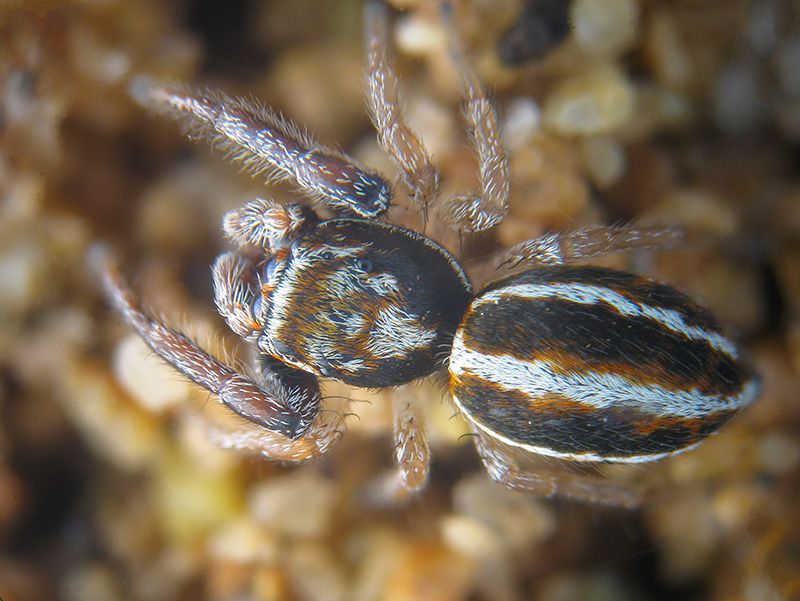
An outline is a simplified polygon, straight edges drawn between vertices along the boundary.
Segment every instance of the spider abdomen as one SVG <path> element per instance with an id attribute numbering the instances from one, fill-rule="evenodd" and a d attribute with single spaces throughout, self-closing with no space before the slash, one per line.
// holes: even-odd
<path id="1" fill-rule="evenodd" d="M 677 290 L 649 279 L 605 268 L 560 266 L 527 271 L 491 284 L 472 301 L 455 336 L 450 363 L 452 396 L 464 415 L 482 432 L 509 445 L 552 456 L 577 460 L 630 462 L 647 461 L 690 447 L 711 433 L 757 396 L 758 384 L 750 368 L 710 314 Z"/>

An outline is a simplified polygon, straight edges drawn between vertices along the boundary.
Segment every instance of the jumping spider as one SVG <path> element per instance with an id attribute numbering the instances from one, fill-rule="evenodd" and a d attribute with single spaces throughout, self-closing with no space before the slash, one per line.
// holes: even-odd
<path id="1" fill-rule="evenodd" d="M 311 202 L 339 215 L 323 221 L 309 206 L 257 199 L 226 215 L 223 229 L 241 249 L 221 255 L 212 268 L 216 305 L 233 331 L 259 349 L 254 372 L 240 373 L 142 310 L 111 261 L 106 263 L 105 279 L 112 302 L 155 352 L 246 420 L 262 427 L 259 434 L 231 431 L 222 441 L 225 446 L 254 450 L 273 460 L 300 460 L 324 454 L 342 429 L 342 415 L 321 411 L 320 376 L 367 388 L 398 386 L 447 368 L 454 404 L 473 430 L 479 453 L 491 477 L 509 487 L 542 495 L 557 495 L 633 505 L 638 497 L 596 477 L 521 469 L 514 453 L 529 452 L 577 463 L 649 462 L 699 443 L 758 395 L 757 378 L 709 313 L 672 288 L 639 276 L 604 268 L 567 265 L 572 261 L 619 250 L 674 248 L 681 240 L 676 230 L 599 227 L 536 239 L 514 246 L 495 262 L 525 268 L 493 282 L 475 294 L 463 269 L 447 251 L 426 236 L 379 220 L 392 205 L 393 191 L 386 179 L 344 155 L 321 146 L 273 111 L 215 93 L 195 93 L 140 81 L 136 93 L 145 103 L 186 119 L 193 135 L 210 139 L 256 172 L 294 181 Z M 465 235 L 498 225 L 507 212 L 509 172 L 493 111 L 461 49 L 448 5 L 444 5 L 443 18 L 465 97 L 465 118 L 478 156 L 480 190 L 438 203 L 438 219 Z M 404 118 L 398 102 L 397 81 L 387 49 L 388 14 L 380 2 L 367 4 L 368 106 L 382 146 L 400 166 L 402 184 L 419 211 L 427 212 L 437 193 L 438 171 Z M 429 469 L 427 441 L 412 404 L 399 401 L 394 408 L 399 489 L 411 491 L 423 486 Z"/>

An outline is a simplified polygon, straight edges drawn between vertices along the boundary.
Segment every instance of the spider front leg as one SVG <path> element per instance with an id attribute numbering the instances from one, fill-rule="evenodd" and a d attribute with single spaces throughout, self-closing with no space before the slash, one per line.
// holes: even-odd
<path id="1" fill-rule="evenodd" d="M 314 376 L 288 366 L 271 357 L 262 356 L 256 379 L 240 373 L 220 361 L 180 333 L 156 320 L 141 309 L 135 296 L 123 281 L 120 272 L 110 260 L 104 257 L 101 267 L 104 281 L 110 301 L 158 355 L 190 379 L 218 397 L 223 404 L 240 416 L 257 425 L 264 438 L 259 447 L 252 444 L 251 448 L 269 453 L 271 459 L 304 459 L 319 455 L 329 444 L 329 438 L 335 434 L 340 424 L 334 420 L 316 424 L 321 401 L 319 386 Z"/>
<path id="2" fill-rule="evenodd" d="M 477 449 L 488 473 L 493 480 L 511 489 L 548 498 L 555 497 L 622 507 L 632 509 L 641 505 L 645 491 L 634 485 L 623 485 L 603 480 L 601 475 L 594 476 L 547 469 L 525 470 L 519 468 L 512 449 L 474 428 Z"/>
<path id="3" fill-rule="evenodd" d="M 344 430 L 344 419 L 348 398 L 326 399 L 326 407 L 321 409 L 303 436 L 293 440 L 279 433 L 266 429 L 248 421 L 221 420 L 204 415 L 195 416 L 196 419 L 202 419 L 206 435 L 212 443 L 222 448 L 260 455 L 267 459 L 275 461 L 300 461 L 325 455 L 341 436 Z M 269 374 L 263 373 L 271 357 L 263 354 L 256 369 L 256 380 L 270 379 Z"/>
<path id="4" fill-rule="evenodd" d="M 290 179 L 315 203 L 343 213 L 365 218 L 375 218 L 388 210 L 392 199 L 392 191 L 388 182 L 378 173 L 360 165 L 350 157 L 319 144 L 297 126 L 270 109 L 240 98 L 231 98 L 217 92 L 191 92 L 178 87 L 161 86 L 145 78 L 138 78 L 132 86 L 132 96 L 142 104 L 183 121 L 190 135 L 196 138 L 207 138 L 213 145 L 226 151 L 232 160 L 237 161 L 254 173 L 265 174 L 268 180 Z"/>

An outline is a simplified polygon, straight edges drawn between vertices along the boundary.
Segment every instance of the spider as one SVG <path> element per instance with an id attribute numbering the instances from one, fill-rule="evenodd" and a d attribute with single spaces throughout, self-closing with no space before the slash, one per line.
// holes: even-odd
<path id="1" fill-rule="evenodd" d="M 212 92 L 199 93 L 140 80 L 133 92 L 142 102 L 186 121 L 193 136 L 209 139 L 255 172 L 293 181 L 310 202 L 282 204 L 259 198 L 224 216 L 224 231 L 240 248 L 220 256 L 212 268 L 216 307 L 234 332 L 258 349 L 254 369 L 237 371 L 145 311 L 111 260 L 105 263 L 105 283 L 112 303 L 157 354 L 253 425 L 224 434 L 222 445 L 255 451 L 274 461 L 303 460 L 326 453 L 344 426 L 341 413 L 321 411 L 320 377 L 366 388 L 398 387 L 446 369 L 455 409 L 468 421 L 489 476 L 510 489 L 634 506 L 640 495 L 592 475 L 521 468 L 518 455 L 536 454 L 579 465 L 650 462 L 696 445 L 758 396 L 758 378 L 710 314 L 677 290 L 648 278 L 600 267 L 569 265 L 574 261 L 614 251 L 675 248 L 683 241 L 680 231 L 659 228 L 599 227 L 529 240 L 494 258 L 495 267 L 514 268 L 475 293 L 462 267 L 440 244 L 421 234 L 381 220 L 393 204 L 394 192 L 386 178 L 338 152 L 320 146 L 303 131 L 267 108 Z M 465 56 L 447 3 L 441 12 L 465 97 L 465 118 L 480 165 L 478 192 L 436 202 L 438 219 L 463 236 L 496 226 L 508 211 L 509 171 L 494 112 Z M 420 142 L 405 122 L 398 98 L 398 83 L 388 48 L 388 9 L 378 1 L 366 4 L 367 102 L 381 145 L 400 167 L 400 183 L 416 208 L 426 216 L 437 196 L 438 171 Z M 400 389 L 394 408 L 398 491 L 422 489 L 430 469 L 426 436 L 415 408 Z M 323 220 L 312 207 L 324 208 L 335 216 Z"/>

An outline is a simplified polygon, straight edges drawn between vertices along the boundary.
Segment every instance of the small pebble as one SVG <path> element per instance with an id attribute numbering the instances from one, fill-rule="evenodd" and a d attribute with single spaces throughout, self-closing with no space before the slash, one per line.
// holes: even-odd
<path id="1" fill-rule="evenodd" d="M 187 401 L 196 387 L 185 378 L 175 374 L 174 368 L 166 363 L 151 350 L 137 333 L 130 333 L 117 343 L 112 360 L 112 365 L 116 378 L 135 402 L 148 411 L 155 413 L 163 413 Z"/>
<path id="2" fill-rule="evenodd" d="M 137 471 L 151 465 L 154 458 L 160 453 L 164 435 L 155 419 L 137 406 L 125 400 L 124 395 L 105 370 L 84 360 L 83 362 L 70 362 L 59 376 L 59 394 L 69 418 L 82 433 L 97 453 L 123 471 Z"/>
<path id="3" fill-rule="evenodd" d="M 495 555 L 501 552 L 501 542 L 495 531 L 486 524 L 475 518 L 463 515 L 450 515 L 443 518 L 440 525 L 443 541 L 452 549 L 466 556 L 478 558 Z"/>
<path id="4" fill-rule="evenodd" d="M 764 106 L 759 93 L 757 75 L 752 67 L 743 62 L 732 60 L 722 71 L 715 80 L 712 101 L 713 116 L 718 126 L 731 135 L 742 135 L 754 131 L 764 118 Z"/>
<path id="5" fill-rule="evenodd" d="M 509 152 L 513 153 L 515 149 L 522 146 L 531 141 L 532 137 L 539 131 L 542 118 L 542 110 L 538 103 L 530 97 L 516 97 L 509 102 L 505 109 L 505 114 L 501 129 L 502 140 L 504 148 Z"/>
<path id="6" fill-rule="evenodd" d="M 761 469 L 768 473 L 776 475 L 784 474 L 797 467 L 800 462 L 800 440 L 797 436 L 782 432 L 770 432 L 759 443 L 757 450 L 757 458 Z"/>
<path id="7" fill-rule="evenodd" d="M 662 86 L 673 89 L 686 89 L 694 76 L 694 65 L 681 35 L 677 21 L 670 12 L 664 10 L 655 13 L 648 20 L 648 29 L 645 38 L 645 51 L 651 63 L 654 75 Z"/>
<path id="8" fill-rule="evenodd" d="M 589 175 L 599 188 L 606 188 L 615 184 L 624 176 L 627 165 L 627 159 L 625 150 L 618 140 L 609 136 L 585 138 L 580 145 L 581 153 Z"/>
<path id="9" fill-rule="evenodd" d="M 452 154 L 453 150 L 460 143 L 461 124 L 450 108 L 446 107 L 424 95 L 416 95 L 405 104 L 405 114 L 407 125 L 419 138 L 429 155 L 437 160 L 443 160 Z"/>
<path id="10" fill-rule="evenodd" d="M 301 48 L 283 53 L 275 61 L 269 74 L 260 84 L 265 90 L 260 94 L 258 86 L 253 92 L 256 97 L 267 98 L 278 96 L 278 107 L 286 107 L 287 116 L 311 129 L 320 142 L 340 143 L 351 138 L 353 131 L 358 131 L 368 123 L 362 100 L 364 87 L 362 54 L 358 52 L 358 47 L 347 48 L 337 45 L 320 45 Z"/>
<path id="11" fill-rule="evenodd" d="M 40 293 L 48 287 L 50 272 L 50 263 L 46 248 L 37 240 L 21 241 L 0 251 L 0 281 L 4 283 L 0 289 L 0 316 L 9 317 L 27 313 L 34 306 L 40 301 Z"/>
<path id="12" fill-rule="evenodd" d="M 660 574 L 664 581 L 674 586 L 690 583 L 706 570 L 714 559 L 722 533 L 715 522 L 710 501 L 704 494 L 685 492 L 678 496 L 671 497 L 670 502 L 647 508 L 646 517 L 653 542 L 660 550 Z"/>
<path id="13" fill-rule="evenodd" d="M 453 505 L 456 512 L 476 520 L 494 534 L 503 544 L 515 549 L 519 549 L 546 540 L 555 532 L 556 522 L 552 511 L 546 504 L 529 496 L 517 494 L 513 491 L 499 485 L 482 473 L 462 479 L 456 486 L 453 492 Z"/>
<path id="14" fill-rule="evenodd" d="M 546 127 L 559 134 L 567 136 L 581 135 L 585 136 L 609 133 L 623 126 L 633 116 L 636 103 L 636 88 L 619 69 L 609 66 L 601 66 L 586 73 L 566 78 L 560 82 L 544 103 L 543 120 Z"/>
<path id="15" fill-rule="evenodd" d="M 533 137 L 528 144 L 517 149 L 510 155 L 510 167 L 515 184 L 509 201 L 510 209 L 509 216 L 498 228 L 503 243 L 512 244 L 522 240 L 504 237 L 504 231 L 514 226 L 514 219 L 518 218 L 529 227 L 575 228 L 575 219 L 586 210 L 589 202 L 589 187 L 583 172 L 577 148 L 570 141 L 546 132 L 541 132 Z"/>
<path id="16" fill-rule="evenodd" d="M 41 174 L 29 173 L 19 173 L 8 187 L 0 200 L 0 229 L 7 242 L 9 237 L 19 232 L 19 228 L 25 224 L 33 221 L 39 213 L 44 199 L 46 180 Z M 0 174 L 0 179 L 8 178 L 8 174 Z"/>
<path id="17" fill-rule="evenodd" d="M 518 65 L 527 61 L 542 58 L 561 43 L 568 35 L 570 31 L 569 12 L 572 0 L 528 0 L 514 25 L 503 35 L 498 44 L 498 51 L 502 62 L 508 65 Z"/>
<path id="18" fill-rule="evenodd" d="M 318 542 L 301 542 L 287 549 L 284 559 L 292 588 L 298 592 L 300 598 L 306 601 L 350 601 L 348 593 L 348 581 L 340 557 L 334 555 L 326 545 Z"/>
<path id="19" fill-rule="evenodd" d="M 675 188 L 667 193 L 663 198 L 640 218 L 644 221 L 652 223 L 677 224 L 702 232 L 722 238 L 734 235 L 740 228 L 740 219 L 736 211 L 725 199 L 713 191 L 696 188 Z"/>
<path id="20" fill-rule="evenodd" d="M 299 538 L 318 538 L 324 536 L 334 525 L 334 504 L 336 500 L 336 488 L 333 482 L 310 467 L 267 479 L 250 488 L 248 505 L 251 515 L 260 523 L 277 533 L 287 536 Z"/>
<path id="21" fill-rule="evenodd" d="M 97 562 L 77 566 L 68 572 L 61 584 L 60 593 L 66 601 L 121 601 L 125 598 L 122 592 L 122 583 L 110 566 Z"/>
<path id="22" fill-rule="evenodd" d="M 275 564 L 280 558 L 280 548 L 278 538 L 270 533 L 250 515 L 244 515 L 226 523 L 208 539 L 209 552 L 215 559 L 230 562 L 248 564 L 258 563 L 263 564 Z"/>
<path id="23" fill-rule="evenodd" d="M 465 561 L 464 557 L 456 554 L 442 546 L 421 542 L 414 545 L 403 555 L 390 576 L 382 599 L 386 601 L 451 601 L 465 599 L 475 577 L 475 573 L 471 562 Z"/>
<path id="24" fill-rule="evenodd" d="M 244 506 L 244 489 L 240 474 L 235 470 L 209 472 L 202 463 L 184 455 L 178 450 L 166 446 L 159 455 L 155 467 L 154 477 L 151 484 L 156 507 L 163 527 L 170 537 L 180 541 L 193 541 L 199 539 L 239 515 Z"/>
<path id="25" fill-rule="evenodd" d="M 441 51 L 447 47 L 446 35 L 442 27 L 438 24 L 421 16 L 418 12 L 404 14 L 399 18 L 394 26 L 394 41 L 399 52 L 412 56 L 426 56 L 433 52 Z"/>
<path id="26" fill-rule="evenodd" d="M 96 32 L 91 31 L 88 27 L 75 27 L 71 31 L 67 56 L 73 61 L 74 68 L 84 76 L 107 85 L 121 84 L 123 78 L 131 71 L 131 57 L 100 39 Z"/>
<path id="27" fill-rule="evenodd" d="M 573 28 L 574 39 L 587 54 L 607 58 L 612 58 L 620 55 L 631 47 L 639 35 L 640 17 L 640 6 L 638 0 L 573 0 L 570 12 L 570 23 Z"/>

